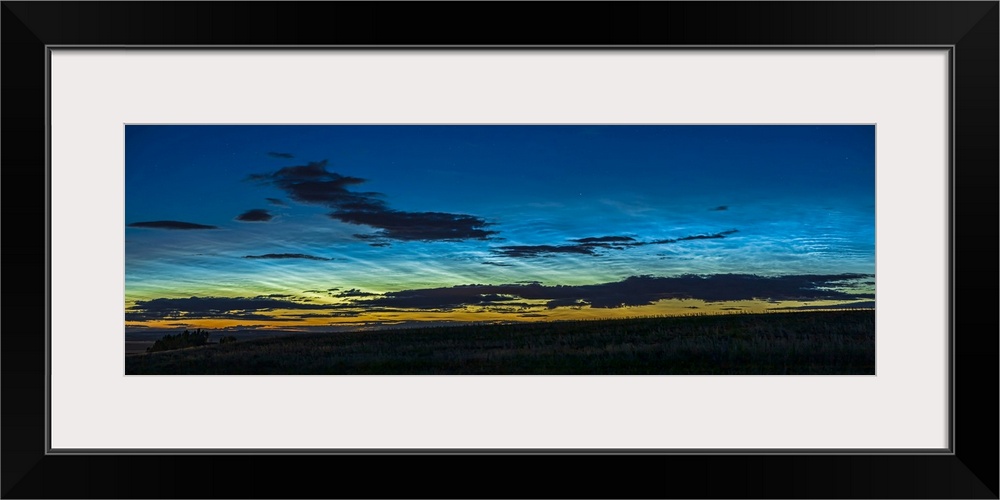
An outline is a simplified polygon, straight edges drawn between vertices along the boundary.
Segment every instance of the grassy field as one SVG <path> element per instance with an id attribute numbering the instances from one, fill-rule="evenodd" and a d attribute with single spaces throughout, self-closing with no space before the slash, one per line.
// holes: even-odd
<path id="1" fill-rule="evenodd" d="M 867 310 L 724 315 L 499 325 L 474 325 L 343 333 L 306 334 L 125 356 L 125 374 L 244 374 L 265 375 L 288 374 L 406 375 L 423 374 L 464 375 L 481 374 L 562 375 L 843 374 L 871 375 L 875 373 L 875 311 Z"/>

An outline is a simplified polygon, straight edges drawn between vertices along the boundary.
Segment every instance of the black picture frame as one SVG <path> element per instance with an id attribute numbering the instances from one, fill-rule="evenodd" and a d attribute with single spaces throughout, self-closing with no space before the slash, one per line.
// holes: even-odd
<path id="1" fill-rule="evenodd" d="M 27 279 L 9 272 L 2 337 L 2 497 L 7 498 L 276 498 L 339 497 L 818 498 L 998 498 L 997 312 L 998 144 L 998 48 L 999 2 L 621 2 L 547 3 L 439 2 L 3 2 L 2 13 L 2 120 L 6 239 L 1 250 L 9 269 L 33 270 Z M 47 46 L 405 46 L 736 46 L 951 47 L 953 93 L 952 316 L 952 454 L 687 454 L 683 455 L 455 454 L 278 455 L 274 454 L 48 454 L 46 436 L 48 232 L 47 163 Z"/>

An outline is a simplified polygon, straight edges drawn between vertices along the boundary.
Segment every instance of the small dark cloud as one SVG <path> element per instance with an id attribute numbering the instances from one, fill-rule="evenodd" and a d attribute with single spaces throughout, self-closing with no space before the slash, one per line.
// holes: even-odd
<path id="1" fill-rule="evenodd" d="M 480 263 L 484 265 L 489 265 L 501 267 L 509 267 L 513 266 L 513 264 L 498 262 L 488 261 L 484 261 Z"/>
<path id="2" fill-rule="evenodd" d="M 484 307 L 479 308 L 479 312 L 487 312 L 501 314 L 517 314 L 524 311 L 518 308 L 502 307 Z"/>
<path id="3" fill-rule="evenodd" d="M 594 248 L 589 245 L 520 245 L 499 247 L 493 250 L 496 254 L 504 257 L 527 258 L 545 256 L 556 254 L 573 254 L 596 255 Z"/>
<path id="4" fill-rule="evenodd" d="M 603 237 L 592 237 L 577 239 L 571 239 L 570 241 L 583 244 L 608 243 L 617 243 L 634 242 L 635 238 L 624 236 L 605 236 Z"/>
<path id="5" fill-rule="evenodd" d="M 531 309 L 537 309 L 540 305 L 523 302 L 497 301 L 499 302 L 484 302 L 478 305 L 483 306 L 486 310 L 504 312 L 522 312 Z"/>
<path id="6" fill-rule="evenodd" d="M 361 240 L 368 241 L 369 246 L 376 247 L 388 247 L 392 245 L 389 242 L 384 240 L 379 234 L 353 234 L 354 237 Z"/>
<path id="7" fill-rule="evenodd" d="M 304 259 L 320 261 L 329 261 L 333 259 L 304 254 L 290 253 L 272 254 L 254 255 L 247 255 L 242 258 L 248 259 Z"/>
<path id="8" fill-rule="evenodd" d="M 621 250 L 628 246 L 637 246 L 642 244 L 631 237 L 623 236 L 603 236 L 601 237 L 591 237 L 568 240 L 574 243 L 570 245 L 549 245 L 515 246 L 500 247 L 505 255 L 522 257 L 527 256 L 539 256 L 548 254 L 569 253 L 597 255 L 597 249 L 610 249 Z"/>
<path id="9" fill-rule="evenodd" d="M 287 205 L 283 200 L 276 198 L 271 198 L 269 197 L 264 199 L 274 205 L 283 206 L 287 206 Z"/>
<path id="10" fill-rule="evenodd" d="M 218 229 L 217 226 L 199 224 L 187 222 L 167 220 L 163 220 L 159 221 L 150 221 L 133 223 L 128 225 L 128 227 L 161 229 L 176 230 L 193 230 L 214 229 Z"/>
<path id="11" fill-rule="evenodd" d="M 697 240 L 716 239 L 721 239 L 731 234 L 739 232 L 738 230 L 733 229 L 717 233 L 687 236 L 674 239 L 664 239 L 638 243 L 638 245 L 651 245 L 670 244 L 685 241 Z"/>
<path id="12" fill-rule="evenodd" d="M 719 239 L 723 238 L 728 235 L 738 232 L 739 231 L 734 229 L 713 234 L 705 235 L 695 235 L 679 238 L 675 241 L 703 240 L 701 239 Z"/>
<path id="13" fill-rule="evenodd" d="M 274 216 L 270 214 L 267 210 L 261 209 L 252 209 L 243 213 L 236 217 L 236 220 L 248 222 L 266 222 L 272 220 Z"/>
<path id="14" fill-rule="evenodd" d="M 273 152 L 274 151 L 266 153 L 268 156 L 274 158 L 285 159 L 289 159 L 294 158 L 294 155 L 290 154 L 291 153 Z"/>
<path id="15" fill-rule="evenodd" d="M 338 297 L 359 297 L 378 296 L 382 294 L 370 292 L 365 292 L 358 289 L 350 289 L 336 294 L 332 294 L 333 296 Z"/>
<path id="16" fill-rule="evenodd" d="M 480 296 L 480 303 L 506 302 L 518 298 L 517 296 L 508 295 L 504 294 L 484 294 Z"/>
<path id="17" fill-rule="evenodd" d="M 709 210 L 712 211 L 724 211 L 728 210 L 728 206 L 724 205 L 720 205 Z"/>
<path id="18" fill-rule="evenodd" d="M 250 180 L 272 184 L 283 190 L 294 200 L 302 203 L 317 204 L 335 208 L 366 209 L 384 209 L 384 202 L 375 198 L 382 196 L 378 193 L 362 193 L 349 191 L 348 187 L 364 183 L 365 179 L 341 175 L 326 170 L 327 160 L 317 162 L 310 162 L 304 165 L 285 167 L 274 172 L 266 174 L 254 174 L 249 176 Z"/>
<path id="19" fill-rule="evenodd" d="M 296 318 L 302 319 L 317 318 L 324 318 L 347 317 L 354 317 L 358 316 L 363 313 L 359 311 L 357 312 L 347 311 L 336 311 L 338 312 L 320 313 L 309 313 L 292 315 Z"/>
<path id="20" fill-rule="evenodd" d="M 868 278 L 848 278 L 838 281 L 838 283 L 843 284 L 865 285 L 869 285 L 871 286 L 875 285 L 874 279 Z"/>
<path id="21" fill-rule="evenodd" d="M 554 309 L 560 307 L 573 307 L 580 308 L 591 304 L 581 299 L 565 298 L 560 299 L 554 299 L 548 302 L 545 307 L 548 309 Z"/>
<path id="22" fill-rule="evenodd" d="M 821 309 L 834 310 L 841 309 L 839 310 L 850 309 L 874 309 L 876 304 L 874 301 L 862 301 L 856 302 L 833 305 L 825 305 L 801 306 L 787 307 L 771 308 L 768 310 L 814 310 Z"/>
<path id="23" fill-rule="evenodd" d="M 264 324 L 237 324 L 239 325 L 228 326 L 222 327 L 218 329 L 229 332 L 246 333 L 239 330 L 254 330 L 268 326 Z"/>
<path id="24" fill-rule="evenodd" d="M 358 317 L 364 313 L 360 311 L 340 311 L 338 312 L 332 312 L 326 316 L 337 318 L 335 317 Z"/>

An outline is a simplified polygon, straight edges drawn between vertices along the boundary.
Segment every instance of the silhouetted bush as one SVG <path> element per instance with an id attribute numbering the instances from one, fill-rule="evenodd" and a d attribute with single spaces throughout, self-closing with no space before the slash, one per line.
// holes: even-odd
<path id="1" fill-rule="evenodd" d="M 233 342 L 234 342 L 238 339 L 234 336 L 227 336 L 225 337 L 224 337 L 219 340 L 219 344 L 223 344 Z"/>

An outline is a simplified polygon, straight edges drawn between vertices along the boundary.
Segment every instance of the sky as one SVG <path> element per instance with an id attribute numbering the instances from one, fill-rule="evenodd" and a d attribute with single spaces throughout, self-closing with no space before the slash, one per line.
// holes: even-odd
<path id="1" fill-rule="evenodd" d="M 327 331 L 430 324 L 562 320 L 829 308 L 873 308 L 875 260 L 875 127 L 871 125 L 230 125 L 126 125 L 125 130 L 125 330 L 198 328 Z"/>

